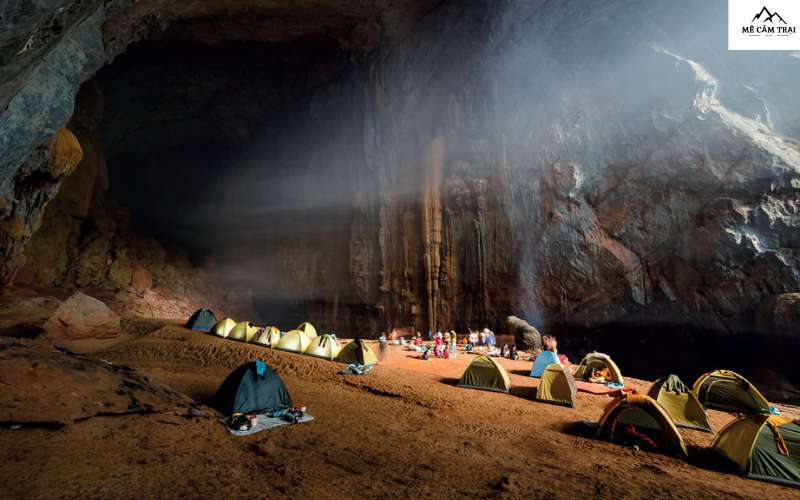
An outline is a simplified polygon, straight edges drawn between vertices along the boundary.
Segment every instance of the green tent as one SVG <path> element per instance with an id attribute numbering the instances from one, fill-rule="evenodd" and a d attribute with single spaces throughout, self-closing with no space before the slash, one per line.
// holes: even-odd
<path id="1" fill-rule="evenodd" d="M 458 387 L 465 387 L 490 391 L 505 392 L 510 392 L 511 384 L 510 378 L 505 369 L 495 359 L 485 355 L 480 355 L 473 360 L 463 373 L 458 383 Z"/>
<path id="2" fill-rule="evenodd" d="M 632 394 L 627 394 L 618 398 L 610 403 L 600 420 L 597 432 L 599 437 L 620 443 L 643 444 L 647 442 L 640 437 L 644 436 L 655 444 L 657 449 L 684 457 L 688 456 L 687 449 L 682 437 L 667 413 L 654 399 L 646 395 Z"/>
<path id="3" fill-rule="evenodd" d="M 800 423 L 784 416 L 759 414 L 740 417 L 730 423 L 719 433 L 712 446 L 722 455 L 732 462 L 743 476 L 800 488 Z"/>
<path id="4" fill-rule="evenodd" d="M 747 414 L 769 412 L 770 404 L 758 390 L 746 379 L 733 371 L 725 370 L 716 370 L 707 373 L 698 378 L 693 387 L 694 392 L 700 402 L 707 408 L 711 408 L 723 411 Z"/>
<path id="5" fill-rule="evenodd" d="M 217 319 L 212 311 L 206 308 L 202 308 L 194 312 L 190 317 L 185 326 L 188 329 L 201 331 L 208 331 L 217 323 Z"/>
<path id="6" fill-rule="evenodd" d="M 546 402 L 565 406 L 574 407 L 577 390 L 574 379 L 569 369 L 557 363 L 554 363 L 547 366 L 541 376 L 536 394 L 536 401 Z"/>
<path id="7" fill-rule="evenodd" d="M 370 347 L 366 343 L 359 339 L 357 339 L 342 347 L 336 359 L 337 362 L 349 364 L 368 365 L 374 365 L 378 363 L 377 357 Z"/>
<path id="8" fill-rule="evenodd" d="M 213 406 L 224 415 L 266 413 L 282 409 L 291 408 L 293 403 L 284 383 L 278 374 L 270 367 L 259 360 L 241 365 L 232 371 L 218 389 L 213 399 Z"/>
<path id="9" fill-rule="evenodd" d="M 711 432 L 711 426 L 706 411 L 697 399 L 695 395 L 680 379 L 677 375 L 670 375 L 654 382 L 647 394 L 659 403 L 668 413 L 676 425 L 683 427 Z"/>

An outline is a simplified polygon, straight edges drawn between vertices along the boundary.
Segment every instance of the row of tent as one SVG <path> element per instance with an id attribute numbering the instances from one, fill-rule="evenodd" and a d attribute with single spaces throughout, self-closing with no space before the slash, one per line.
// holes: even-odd
<path id="1" fill-rule="evenodd" d="M 631 427 L 657 436 L 666 450 L 683 457 L 688 456 L 686 445 L 676 426 L 712 432 L 706 408 L 743 414 L 723 428 L 715 438 L 712 447 L 734 464 L 740 473 L 746 477 L 800 487 L 800 422 L 772 413 L 773 409 L 756 387 L 739 374 L 726 370 L 716 370 L 700 376 L 691 389 L 683 383 L 677 375 L 670 375 L 654 382 L 646 394 L 626 394 L 611 402 L 597 425 L 597 435 L 605 439 L 624 442 Z M 575 379 L 586 379 L 593 368 L 604 367 L 614 383 L 622 384 L 623 380 L 620 370 L 610 357 L 595 352 L 586 356 L 573 374 L 566 366 L 553 362 L 542 368 L 535 363 L 531 370 L 541 378 L 536 393 L 536 401 L 574 407 L 577 390 Z M 457 384 L 462 387 L 501 392 L 510 392 L 511 378 L 496 358 L 478 355 L 466 369 Z"/>
<path id="2" fill-rule="evenodd" d="M 208 309 L 200 309 L 191 316 L 185 326 L 195 331 L 205 331 L 210 334 L 231 340 L 259 345 L 284 351 L 298 353 L 348 364 L 369 365 L 377 364 L 377 357 L 368 344 L 359 340 L 354 341 L 342 346 L 334 335 L 326 334 L 318 335 L 316 328 L 309 322 L 302 323 L 296 329 L 282 332 L 275 326 L 258 327 L 247 321 L 237 322 L 227 317 L 217 321 L 213 312 Z"/>

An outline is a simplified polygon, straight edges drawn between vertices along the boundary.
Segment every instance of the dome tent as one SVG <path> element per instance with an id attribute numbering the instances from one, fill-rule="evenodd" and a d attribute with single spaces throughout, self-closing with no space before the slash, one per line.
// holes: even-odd
<path id="1" fill-rule="evenodd" d="M 214 325 L 209 333 L 225 338 L 227 338 L 231 330 L 236 326 L 236 322 L 230 318 L 226 317 L 218 322 Z"/>
<path id="2" fill-rule="evenodd" d="M 473 360 L 465 370 L 458 382 L 458 386 L 483 390 L 501 392 L 509 392 L 511 387 L 510 377 L 506 371 L 499 362 L 495 359 L 485 355 L 480 355 Z"/>
<path id="3" fill-rule="evenodd" d="M 227 337 L 229 339 L 244 342 L 251 342 L 258 330 L 258 328 L 247 321 L 243 321 L 236 324 L 230 331 Z"/>
<path id="4" fill-rule="evenodd" d="M 290 352 L 303 353 L 311 344 L 311 339 L 304 333 L 298 330 L 291 330 L 284 334 L 273 347 L 276 349 Z"/>
<path id="5" fill-rule="evenodd" d="M 569 369 L 559 364 L 553 363 L 548 366 L 541 375 L 540 382 L 536 394 L 536 401 L 552 403 L 571 407 L 575 407 L 575 400 L 577 389 L 574 379 Z"/>
<path id="6" fill-rule="evenodd" d="M 218 389 L 213 398 L 213 406 L 224 415 L 264 413 L 293 407 L 293 403 L 284 383 L 278 374 L 270 367 L 261 361 L 257 360 L 242 365 L 232 371 Z"/>
<path id="7" fill-rule="evenodd" d="M 273 347 L 277 344 L 281 337 L 280 332 L 278 328 L 274 326 L 267 326 L 259 330 L 259 331 L 254 339 L 254 342 L 261 345 L 269 347 Z"/>
<path id="8" fill-rule="evenodd" d="M 309 338 L 313 338 L 317 337 L 317 331 L 315 327 L 311 323 L 307 322 L 302 322 L 296 329 L 306 334 Z"/>
<path id="9" fill-rule="evenodd" d="M 707 413 L 694 394 L 680 379 L 677 375 L 670 375 L 654 382 L 647 394 L 659 403 L 671 417 L 674 423 L 678 426 L 711 432 L 711 428 Z"/>
<path id="10" fill-rule="evenodd" d="M 631 440 L 640 443 L 638 436 L 643 436 L 654 443 L 657 447 L 676 455 L 684 457 L 688 456 L 687 449 L 682 437 L 667 413 L 655 400 L 646 395 L 626 394 L 611 402 L 604 413 L 599 422 L 597 430 L 598 437 L 617 442 L 625 442 Z"/>
<path id="11" fill-rule="evenodd" d="M 719 453 L 733 463 L 744 477 L 777 483 L 800 488 L 800 422 L 781 416 L 760 414 L 740 417 L 727 425 L 717 436 L 712 446 Z"/>
<path id="12" fill-rule="evenodd" d="M 746 379 L 737 373 L 727 370 L 715 370 L 698 377 L 693 386 L 693 390 L 699 402 L 706 407 L 723 411 L 747 414 L 769 412 L 770 404 L 762 394 Z"/>
<path id="13" fill-rule="evenodd" d="M 359 339 L 356 339 L 343 347 L 335 360 L 340 363 L 363 365 L 374 365 L 378 363 L 377 357 L 370 347 L 366 343 Z"/>
<path id="14" fill-rule="evenodd" d="M 306 355 L 322 358 L 330 360 L 334 360 L 339 354 L 342 348 L 335 337 L 334 335 L 325 334 L 313 339 L 311 344 L 305 352 Z"/>
<path id="15" fill-rule="evenodd" d="M 592 377 L 592 373 L 596 370 L 607 370 L 608 374 L 608 379 L 612 382 L 619 384 L 625 384 L 620 370 L 614 361 L 606 354 L 593 352 L 585 356 L 577 368 L 574 375 L 576 379 L 588 380 Z"/>
<path id="16" fill-rule="evenodd" d="M 206 308 L 202 308 L 194 312 L 190 317 L 185 325 L 186 328 L 198 331 L 209 331 L 217 323 L 217 319 L 212 311 Z"/>
<path id="17" fill-rule="evenodd" d="M 532 366 L 530 376 L 533 377 L 541 377 L 547 367 L 551 364 L 560 364 L 558 357 L 554 352 L 548 351 L 544 351 L 537 355 Z"/>

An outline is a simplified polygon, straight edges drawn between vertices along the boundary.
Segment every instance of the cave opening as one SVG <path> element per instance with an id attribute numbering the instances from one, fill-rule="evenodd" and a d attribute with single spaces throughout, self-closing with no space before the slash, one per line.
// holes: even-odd
<path id="1" fill-rule="evenodd" d="M 152 40 L 135 43 L 81 88 L 71 125 L 89 137 L 107 172 L 102 200 L 95 199 L 91 211 L 106 212 L 82 224 L 79 247 L 84 246 L 98 226 L 113 224 L 117 234 L 126 231 L 149 237 L 209 275 L 210 280 L 236 300 L 246 296 L 263 320 L 282 325 L 298 324 L 312 317 L 322 328 L 334 329 L 336 325 L 338 288 L 348 286 L 344 270 L 348 243 L 351 164 L 340 158 L 314 158 L 319 142 L 329 140 L 331 125 L 341 130 L 336 138 L 343 148 L 358 147 L 348 143 L 359 123 L 337 114 L 338 123 L 331 123 L 330 103 L 336 98 L 336 83 L 354 71 L 353 57 L 334 40 L 313 35 L 287 42 L 225 42 L 213 45 L 190 40 Z M 323 105 L 314 103 L 323 94 Z"/>

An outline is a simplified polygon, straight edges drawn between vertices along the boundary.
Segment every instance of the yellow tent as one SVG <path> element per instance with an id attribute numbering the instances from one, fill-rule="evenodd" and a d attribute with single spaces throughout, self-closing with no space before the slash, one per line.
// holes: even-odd
<path id="1" fill-rule="evenodd" d="M 310 347 L 305 352 L 306 355 L 322 358 L 330 360 L 334 360 L 339 354 L 342 348 L 334 336 L 326 334 L 313 339 Z"/>
<path id="2" fill-rule="evenodd" d="M 647 394 L 659 403 L 670 416 L 676 425 L 709 432 L 711 431 L 710 423 L 705 410 L 691 390 L 681 381 L 677 375 L 670 375 L 654 382 Z"/>
<path id="3" fill-rule="evenodd" d="M 233 340 L 245 342 L 251 342 L 258 330 L 258 328 L 247 321 L 243 321 L 236 324 L 229 332 L 227 338 Z"/>
<path id="4" fill-rule="evenodd" d="M 666 411 L 653 399 L 646 395 L 628 394 L 618 398 L 610 403 L 600 420 L 597 433 L 599 437 L 622 443 L 631 442 L 638 444 L 645 444 L 639 437 L 643 434 L 655 443 L 658 448 L 683 457 L 688 456 L 685 442 Z"/>
<path id="5" fill-rule="evenodd" d="M 317 337 L 317 331 L 311 323 L 307 322 L 302 322 L 296 329 L 306 334 L 309 338 L 313 338 Z"/>
<path id="6" fill-rule="evenodd" d="M 304 333 L 298 330 L 292 330 L 285 333 L 273 347 L 276 349 L 292 352 L 303 353 L 311 344 L 311 339 Z"/>
<path id="7" fill-rule="evenodd" d="M 212 328 L 209 333 L 215 335 L 225 338 L 227 338 L 231 330 L 236 326 L 236 322 L 230 318 L 226 317 L 215 324 Z"/>
<path id="8" fill-rule="evenodd" d="M 545 402 L 567 406 L 574 407 L 577 390 L 575 382 L 570 370 L 566 367 L 556 363 L 552 363 L 546 367 L 540 379 L 536 394 L 536 401 Z"/>
<path id="9" fill-rule="evenodd" d="M 374 365 L 378 363 L 377 357 L 370 347 L 366 343 L 359 339 L 356 339 L 343 347 L 337 357 L 336 361 L 347 364 L 370 365 Z"/>
<path id="10" fill-rule="evenodd" d="M 268 347 L 274 347 L 280 339 L 280 332 L 278 328 L 274 326 L 267 326 L 262 328 L 259 334 L 255 338 L 254 342 Z"/>
<path id="11" fill-rule="evenodd" d="M 576 370 L 574 376 L 575 379 L 589 380 L 595 372 L 600 371 L 607 372 L 607 379 L 618 384 L 625 384 L 620 370 L 614 361 L 607 355 L 602 353 L 594 352 L 585 356 Z"/>
<path id="12" fill-rule="evenodd" d="M 485 355 L 480 355 L 473 360 L 463 373 L 457 386 L 491 391 L 504 392 L 509 392 L 511 387 L 511 383 L 509 375 L 499 362 L 493 358 Z"/>

